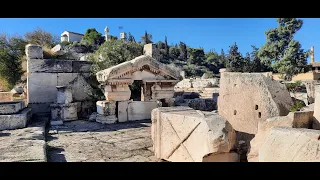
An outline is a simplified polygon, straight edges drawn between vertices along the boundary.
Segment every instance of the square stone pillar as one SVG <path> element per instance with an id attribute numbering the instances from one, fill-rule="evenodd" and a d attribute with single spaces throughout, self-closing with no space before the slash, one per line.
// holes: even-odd
<path id="1" fill-rule="evenodd" d="M 97 104 L 97 113 L 98 113 L 96 117 L 96 121 L 105 124 L 110 124 L 114 123 L 118 120 L 116 116 L 116 101 L 110 101 L 104 100 L 106 101 L 97 101 L 96 106 Z"/>

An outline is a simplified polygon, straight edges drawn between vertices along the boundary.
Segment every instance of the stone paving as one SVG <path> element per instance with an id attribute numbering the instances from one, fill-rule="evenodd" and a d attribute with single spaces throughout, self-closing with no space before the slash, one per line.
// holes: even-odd
<path id="1" fill-rule="evenodd" d="M 46 155 L 45 131 L 45 123 L 34 123 L 23 129 L 10 130 L 6 130 L 0 131 L 0 140 L 1 144 L 0 149 L 0 162 L 44 162 L 47 160 Z"/>
<path id="2" fill-rule="evenodd" d="M 153 155 L 152 149 L 151 130 L 151 120 L 147 121 L 139 121 L 126 123 L 110 124 L 103 124 L 87 121 L 78 121 L 66 122 L 61 126 L 54 126 L 49 129 L 47 133 L 47 145 L 48 161 L 51 162 L 154 162 L 158 161 Z"/>

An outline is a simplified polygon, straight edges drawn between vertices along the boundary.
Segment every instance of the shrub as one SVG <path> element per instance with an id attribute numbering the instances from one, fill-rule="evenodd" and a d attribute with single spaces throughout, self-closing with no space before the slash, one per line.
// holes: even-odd
<path id="1" fill-rule="evenodd" d="M 306 106 L 304 102 L 299 100 L 296 100 L 292 106 L 291 104 L 290 111 L 290 112 L 294 112 L 299 111 L 302 107 Z"/>

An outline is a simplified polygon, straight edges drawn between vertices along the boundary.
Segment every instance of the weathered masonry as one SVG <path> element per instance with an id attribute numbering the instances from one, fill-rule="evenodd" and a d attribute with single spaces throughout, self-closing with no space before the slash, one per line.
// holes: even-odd
<path id="1" fill-rule="evenodd" d="M 42 47 L 35 45 L 30 44 L 26 46 L 27 62 L 27 72 L 28 74 L 27 79 L 28 103 L 28 107 L 32 107 L 32 113 L 38 115 L 50 115 L 50 104 L 57 103 L 57 90 L 56 86 L 72 86 L 72 93 L 74 97 L 74 102 L 78 102 L 78 108 L 77 110 L 80 115 L 86 116 L 85 114 L 94 104 L 91 97 L 86 92 L 92 90 L 91 86 L 87 83 L 87 79 L 90 75 L 91 63 L 86 61 L 65 60 L 51 59 L 43 59 L 43 52 Z M 90 112 L 86 113 L 90 115 Z"/>
<path id="2" fill-rule="evenodd" d="M 125 62 L 101 71 L 96 74 L 97 79 L 100 84 L 106 98 L 106 101 L 97 101 L 97 110 L 98 114 L 97 119 L 98 122 L 112 123 L 118 120 L 120 122 L 135 120 L 151 119 L 151 110 L 160 106 L 172 106 L 173 104 L 174 87 L 182 78 L 179 71 L 171 68 L 157 61 L 147 53 L 130 61 Z M 145 45 L 146 50 L 150 45 Z"/>

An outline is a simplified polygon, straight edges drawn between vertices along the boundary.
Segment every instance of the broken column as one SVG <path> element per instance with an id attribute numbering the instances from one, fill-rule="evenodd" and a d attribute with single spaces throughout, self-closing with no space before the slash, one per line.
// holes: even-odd
<path id="1" fill-rule="evenodd" d="M 239 158 L 238 154 L 231 151 L 235 145 L 236 135 L 230 123 L 217 114 L 213 113 L 204 113 L 188 107 L 181 107 L 162 107 L 152 110 L 152 127 L 151 132 L 153 143 L 153 149 L 157 158 L 175 162 L 183 162 L 224 161 L 238 162 Z"/>
<path id="2" fill-rule="evenodd" d="M 57 90 L 57 103 L 53 104 L 50 105 L 51 109 L 51 125 L 59 125 L 63 124 L 63 121 L 69 121 L 76 120 L 78 119 L 77 112 L 77 108 L 78 104 L 77 103 L 73 103 L 72 90 L 71 86 L 56 86 Z"/>

